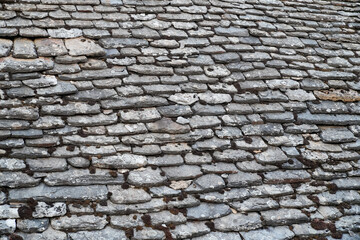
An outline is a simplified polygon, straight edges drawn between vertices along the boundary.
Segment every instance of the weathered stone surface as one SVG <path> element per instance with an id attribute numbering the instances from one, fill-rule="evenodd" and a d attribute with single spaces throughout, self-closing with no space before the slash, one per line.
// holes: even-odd
<path id="1" fill-rule="evenodd" d="M 51 59 L 47 58 L 40 57 L 35 59 L 17 59 L 10 57 L 6 57 L 8 58 L 4 58 L 0 59 L 0 70 L 2 71 L 6 71 L 14 73 L 25 72 L 30 72 L 41 71 L 50 69 L 54 66 L 54 62 Z"/>
<path id="2" fill-rule="evenodd" d="M 59 203 L 59 202 L 48 204 L 44 202 L 38 202 L 32 215 L 35 218 L 54 217 L 62 216 L 66 214 L 66 204 L 64 203 Z"/>
<path id="3" fill-rule="evenodd" d="M 24 173 L 20 172 L 0 172 L 0 186 L 13 188 L 22 187 L 28 187 L 37 185 L 39 183 L 40 179 L 36 179 Z"/>
<path id="4" fill-rule="evenodd" d="M 201 168 L 197 166 L 181 165 L 183 166 L 175 167 L 163 167 L 162 169 L 165 173 L 167 177 L 171 180 L 181 180 L 192 179 L 194 178 L 202 175 Z"/>
<path id="5" fill-rule="evenodd" d="M 298 223 L 304 222 L 308 220 L 308 217 L 298 209 L 278 209 L 280 210 L 275 210 L 265 211 L 261 213 L 262 217 L 263 217 L 265 222 L 270 225 L 276 225 Z"/>
<path id="6" fill-rule="evenodd" d="M 94 41 L 89 39 L 83 38 L 74 38 L 70 39 L 66 39 L 65 41 L 65 45 L 66 47 L 69 51 L 69 55 L 74 56 L 79 56 L 83 55 L 88 56 L 101 56 L 105 55 L 105 50 L 94 42 Z"/>
<path id="7" fill-rule="evenodd" d="M 25 168 L 26 166 L 23 160 L 16 159 L 12 158 L 0 158 L 0 169 L 3 170 L 7 171 L 20 170 Z"/>
<path id="8" fill-rule="evenodd" d="M 97 157 L 92 159 L 92 164 L 97 167 L 106 168 L 136 168 L 144 166 L 147 164 L 147 159 L 145 156 L 137 155 L 126 153 L 122 154 L 121 154 L 110 156 L 106 156 L 101 158 L 97 158 Z"/>
<path id="9" fill-rule="evenodd" d="M 23 59 L 36 58 L 37 56 L 37 52 L 36 54 L 35 46 L 32 40 L 24 38 L 17 38 L 16 40 L 15 38 L 13 49 L 13 57 L 18 58 L 25 58 Z"/>
<path id="10" fill-rule="evenodd" d="M 128 182 L 136 186 L 154 186 L 159 185 L 167 181 L 167 177 L 166 177 L 162 175 L 160 170 L 159 169 L 153 170 L 152 168 L 148 167 L 144 169 L 134 170 L 130 172 L 128 178 Z"/>
<path id="11" fill-rule="evenodd" d="M 75 231 L 84 230 L 91 230 L 102 229 L 107 223 L 106 217 L 101 217 L 86 215 L 82 216 L 72 216 L 70 217 L 66 216 L 58 218 L 52 219 L 51 221 L 51 225 L 54 229 L 61 230 L 71 230 Z"/>
<path id="12" fill-rule="evenodd" d="M 14 189 L 9 191 L 9 200 L 18 201 L 23 201 L 30 198 L 34 198 L 35 200 L 46 201 L 55 201 L 78 200 L 102 200 L 106 199 L 108 192 L 106 186 L 95 185 L 89 186 L 79 186 L 69 187 L 63 186 L 53 187 L 49 187 L 43 184 L 37 186 L 32 188 L 22 188 Z"/>
<path id="13" fill-rule="evenodd" d="M 260 176 L 254 173 L 250 173 L 241 172 L 234 174 L 230 174 L 228 177 L 228 181 L 227 186 L 230 187 L 245 187 L 253 185 L 259 185 L 262 183 L 261 178 Z"/>
<path id="14" fill-rule="evenodd" d="M 63 171 L 67 169 L 67 166 L 66 159 L 62 158 L 42 158 L 40 159 L 26 159 L 26 163 L 29 167 L 30 170 L 40 172 L 48 172 L 57 171 Z"/>
<path id="15" fill-rule="evenodd" d="M 287 161 L 288 159 L 288 158 L 283 152 L 280 148 L 276 147 L 270 147 L 265 151 L 260 153 L 255 156 L 256 160 L 260 163 L 265 163 L 263 164 L 272 163 L 282 163 Z"/>
<path id="16" fill-rule="evenodd" d="M 215 232 L 211 232 L 211 233 L 198 237 L 192 239 L 197 240 L 205 240 L 209 239 L 214 240 L 220 240 L 224 239 L 231 240 L 236 240 L 240 238 L 239 234 L 237 233 L 231 233 Z"/>
<path id="17" fill-rule="evenodd" d="M 104 38 L 99 40 L 100 45 L 104 47 L 105 48 L 114 48 L 133 47 L 148 46 L 148 41 L 147 41 L 144 39 L 125 38 Z"/>
<path id="18" fill-rule="evenodd" d="M 246 232 L 242 232 L 240 233 L 242 237 L 246 240 L 256 239 L 261 240 L 265 240 L 269 238 L 275 238 L 281 240 L 287 240 L 291 239 L 296 235 L 287 227 L 279 226 L 281 227 L 270 227 L 266 229 L 263 229 Z"/>
<path id="19" fill-rule="evenodd" d="M 32 220 L 26 219 L 22 219 L 17 221 L 17 226 L 21 231 L 30 233 L 33 232 L 41 232 L 45 231 L 48 227 L 49 223 L 49 220 L 45 218 L 46 219 L 36 219 Z"/>
<path id="20" fill-rule="evenodd" d="M 67 121 L 69 125 L 74 126 L 100 126 L 109 125 L 115 123 L 116 123 L 118 118 L 116 114 L 105 115 L 101 113 L 91 116 L 72 116 L 67 118 Z"/>
<path id="21" fill-rule="evenodd" d="M 301 1 L 259 0 L 255 1 L 201 0 L 145 0 L 4 0 L 0 5 L 0 149 L 0 239 L 60 240 L 79 239 L 211 239 L 305 239 L 320 238 L 354 240 L 359 229 L 360 199 L 359 191 L 360 163 L 360 103 L 359 99 L 360 47 L 358 5 L 355 1 Z"/>
<path id="22" fill-rule="evenodd" d="M 68 29 L 63 28 L 60 28 L 56 29 L 48 29 L 48 34 L 49 32 L 50 37 L 55 38 L 65 38 L 65 39 L 69 38 L 73 38 L 78 37 L 82 35 L 82 31 L 81 29 L 73 28 L 68 30 Z"/>
<path id="23" fill-rule="evenodd" d="M 53 240 L 67 240 L 67 236 L 66 233 L 56 230 L 55 230 L 51 227 L 47 227 L 49 228 L 45 231 L 41 233 L 31 233 L 27 234 L 21 233 L 20 236 L 21 236 L 25 239 L 34 240 L 46 240 L 44 239 Z"/>
<path id="24" fill-rule="evenodd" d="M 8 56 L 13 45 L 13 42 L 11 40 L 5 39 L 1 39 L 0 42 L 0 57 L 4 57 Z"/>
<path id="25" fill-rule="evenodd" d="M 110 69 L 92 70 L 84 70 L 80 73 L 68 74 L 59 75 L 59 79 L 64 80 L 70 81 L 74 81 L 79 80 L 77 81 L 86 80 L 93 80 L 105 78 L 122 77 L 126 77 L 128 74 L 126 68 L 122 67 L 114 67 Z"/>
<path id="26" fill-rule="evenodd" d="M 40 39 L 35 39 L 35 41 L 34 42 L 36 47 L 37 53 L 40 56 L 58 56 L 65 55 L 67 52 L 63 40 L 59 39 L 54 39 L 42 38 Z"/>
<path id="27" fill-rule="evenodd" d="M 206 174 L 196 179 L 186 190 L 186 191 L 191 192 L 206 192 L 221 189 L 225 187 L 225 183 L 223 179 L 219 176 L 215 174 Z"/>
<path id="28" fill-rule="evenodd" d="M 47 185 L 51 186 L 64 185 L 82 185 L 107 184 L 122 184 L 124 181 L 123 175 L 117 174 L 115 177 L 111 175 L 109 171 L 97 169 L 95 173 L 90 173 L 90 171 L 86 169 L 75 169 L 71 168 L 65 173 L 61 172 L 53 173 L 48 174 L 44 181 Z"/>
<path id="29" fill-rule="evenodd" d="M 257 213 L 250 213 L 246 215 L 238 213 L 234 214 L 231 214 L 221 218 L 215 219 L 214 222 L 215 229 L 221 231 L 247 231 L 259 228 L 263 225 L 262 224 L 260 219 L 260 215 Z"/>
<path id="30" fill-rule="evenodd" d="M 351 89 L 347 90 L 331 89 L 329 90 L 324 90 L 314 91 L 315 96 L 320 99 L 323 100 L 336 101 L 351 102 L 355 102 L 360 100 L 360 95 L 358 92 Z"/>
<path id="31" fill-rule="evenodd" d="M 170 118 L 162 118 L 162 119 L 155 122 L 149 123 L 146 124 L 147 127 L 149 131 L 153 132 L 172 133 L 186 133 L 190 131 L 190 130 L 189 126 L 185 125 L 182 125 L 172 121 Z"/>
<path id="32" fill-rule="evenodd" d="M 16 220 L 14 219 L 7 219 L 5 220 L 0 220 L 0 233 L 3 234 L 9 234 L 14 232 L 16 228 Z"/>
<path id="33" fill-rule="evenodd" d="M 203 203 L 198 206 L 190 208 L 187 209 L 187 218 L 190 219 L 202 220 L 207 219 L 212 219 L 221 217 L 227 215 L 231 212 L 230 207 L 225 204 L 213 204 Z"/>
<path id="34" fill-rule="evenodd" d="M 92 114 L 99 113 L 100 111 L 100 107 L 98 104 L 90 105 L 86 103 L 80 102 L 70 102 L 69 104 L 63 105 L 58 104 L 54 105 L 46 105 L 41 108 L 41 112 L 45 114 L 57 115 L 64 116 L 79 114 Z"/>
<path id="35" fill-rule="evenodd" d="M 145 191 L 142 189 L 137 189 L 133 188 L 125 189 L 119 186 L 108 186 L 108 190 L 112 193 L 111 197 L 111 201 L 115 203 L 123 204 L 132 203 L 138 203 L 147 202 L 151 200 L 151 196 Z"/>
<path id="36" fill-rule="evenodd" d="M 200 222 L 187 222 L 186 224 L 178 225 L 175 229 L 170 231 L 170 232 L 175 239 L 179 239 L 193 237 L 200 236 L 202 235 L 210 232 L 210 230 L 205 224 L 205 222 L 198 221 Z"/>
<path id="37" fill-rule="evenodd" d="M 23 83 L 27 86 L 33 88 L 38 88 L 54 86 L 57 84 L 57 80 L 55 77 L 55 76 L 44 75 L 37 79 L 24 80 Z"/>
<path id="38" fill-rule="evenodd" d="M 110 227 L 106 227 L 102 230 L 92 231 L 81 231 L 74 233 L 69 233 L 69 237 L 71 240 L 82 239 L 94 240 L 99 239 L 104 239 L 113 240 L 122 239 L 120 240 L 126 239 L 125 231 L 117 229 L 114 229 Z"/>

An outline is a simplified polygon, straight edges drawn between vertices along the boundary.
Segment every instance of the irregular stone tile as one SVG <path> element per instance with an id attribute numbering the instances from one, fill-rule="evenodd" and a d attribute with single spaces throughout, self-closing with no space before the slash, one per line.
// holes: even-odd
<path id="1" fill-rule="evenodd" d="M 45 38 L 41 38 L 39 39 L 35 39 L 35 41 L 34 42 L 36 47 L 37 53 L 40 56 L 59 56 L 64 55 L 68 52 L 67 51 L 64 45 L 63 40 L 59 39 L 51 39 Z"/>
<path id="2" fill-rule="evenodd" d="M 47 58 L 40 57 L 35 59 L 16 59 L 11 57 L 7 57 L 0 60 L 0 69 L 1 71 L 5 71 L 13 73 L 26 72 L 31 72 L 42 71 L 50 69 L 54 66 L 54 62 L 51 59 Z"/>
<path id="3" fill-rule="evenodd" d="M 44 202 L 38 202 L 32 214 L 33 217 L 35 218 L 54 217 L 62 216 L 66 214 L 66 205 L 65 203 L 57 202 L 49 204 L 48 204 Z"/>
<path id="4" fill-rule="evenodd" d="M 191 141 L 191 142 L 208 137 L 212 137 L 213 133 L 212 130 L 208 129 L 197 129 L 192 132 L 184 134 L 164 134 L 160 133 L 142 134 L 122 137 L 122 142 L 126 144 L 144 145 L 145 144 L 161 144 L 170 143 L 187 142 Z"/>
<path id="5" fill-rule="evenodd" d="M 219 139 L 215 137 L 214 138 L 205 140 L 203 141 L 199 141 L 192 146 L 192 148 L 193 148 L 200 151 L 207 150 L 222 150 L 230 147 L 230 140 L 223 139 Z"/>
<path id="6" fill-rule="evenodd" d="M 156 65 L 131 65 L 133 66 L 129 66 L 128 69 L 131 72 L 135 72 L 140 74 L 155 75 L 173 75 L 174 73 L 172 68 L 155 66 Z"/>
<path id="7" fill-rule="evenodd" d="M 101 158 L 97 158 L 97 157 L 92 158 L 92 164 L 97 167 L 104 168 L 138 168 L 146 165 L 147 163 L 147 159 L 145 156 L 137 155 L 126 153 L 122 154 L 121 154 L 109 156 L 105 156 Z"/>
<path id="8" fill-rule="evenodd" d="M 267 225 L 280 225 L 287 224 L 300 223 L 308 221 L 309 219 L 306 215 L 299 210 L 297 209 L 278 209 L 280 210 L 275 210 L 265 211 L 261 213 L 262 216 Z"/>
<path id="9" fill-rule="evenodd" d="M 5 219 L 16 218 L 20 218 L 18 211 L 18 208 L 12 207 L 9 205 L 0 205 L 0 219 Z"/>
<path id="10" fill-rule="evenodd" d="M 139 107 L 143 108 L 148 107 L 152 107 L 163 106 L 168 104 L 168 101 L 164 98 L 160 97 L 146 96 L 138 96 L 140 97 L 120 98 L 119 98 L 115 100 L 107 100 L 101 101 L 101 106 L 106 109 L 122 109 L 135 107 Z"/>
<path id="11" fill-rule="evenodd" d="M 11 40 L 7 39 L 1 39 L 0 42 L 0 57 L 6 57 L 9 55 L 11 48 L 12 50 L 13 42 Z"/>
<path id="12" fill-rule="evenodd" d="M 103 38 L 99 40 L 99 43 L 102 47 L 107 48 L 118 48 L 131 47 L 135 47 L 148 46 L 148 41 L 144 39 L 126 38 Z"/>
<path id="13" fill-rule="evenodd" d="M 71 230 L 75 231 L 88 230 L 92 230 L 103 229 L 106 224 L 108 223 L 105 216 L 104 217 L 92 216 L 91 215 L 75 216 L 74 215 L 70 217 L 66 216 L 53 219 L 51 219 L 51 225 L 54 229 L 59 230 Z"/>
<path id="14" fill-rule="evenodd" d="M 172 121 L 170 118 L 162 118 L 162 119 L 155 122 L 145 124 L 150 132 L 156 132 L 171 133 L 175 134 L 180 133 L 186 133 L 190 131 L 190 130 L 189 126 L 185 125 L 182 125 Z"/>
<path id="15" fill-rule="evenodd" d="M 314 229 L 315 228 L 311 227 L 311 224 L 307 223 L 303 223 L 305 224 L 294 224 L 293 226 L 293 230 L 292 230 L 296 235 L 297 236 L 303 237 L 316 236 L 324 235 L 328 233 L 330 231 L 326 229 L 323 230 L 319 229 L 320 230 Z"/>
<path id="16" fill-rule="evenodd" d="M 211 77 L 216 78 L 229 76 L 232 73 L 223 65 L 214 65 L 210 66 L 206 66 L 204 67 L 205 73 L 208 77 Z"/>
<path id="17" fill-rule="evenodd" d="M 112 216 L 111 217 L 111 224 L 116 227 L 128 228 L 133 227 L 144 226 L 144 224 L 141 218 L 141 215 L 139 214 L 128 214 L 130 215 Z"/>
<path id="18" fill-rule="evenodd" d="M 340 189 L 352 189 L 356 190 L 360 188 L 359 182 L 360 178 L 358 177 L 349 177 L 345 179 L 336 179 L 332 181 L 332 182 L 336 184 L 336 186 Z"/>
<path id="19" fill-rule="evenodd" d="M 260 38 L 260 39 L 264 45 L 266 45 L 278 47 L 298 48 L 302 48 L 305 46 L 298 37 L 288 37 L 286 38 L 281 38 L 283 39 L 275 38 Z"/>
<path id="20" fill-rule="evenodd" d="M 179 224 L 184 223 L 188 220 L 187 219 L 182 213 L 174 214 L 169 211 L 160 211 L 162 212 L 150 213 L 149 215 L 151 218 L 151 222 L 153 225 L 170 224 Z"/>
<path id="21" fill-rule="evenodd" d="M 21 231 L 29 233 L 36 232 L 41 232 L 45 231 L 48 227 L 49 223 L 49 220 L 45 218 L 46 219 L 33 219 L 35 220 L 29 219 L 19 219 L 17 222 L 17 229 L 18 227 Z"/>
<path id="22" fill-rule="evenodd" d="M 246 135 L 261 135 L 261 136 L 265 135 L 272 136 L 283 135 L 283 127 L 280 125 L 282 124 L 274 123 L 269 123 L 265 124 L 261 124 L 253 125 L 255 124 L 247 125 L 243 126 L 241 129 L 245 136 Z"/>
<path id="23" fill-rule="evenodd" d="M 247 231 L 259 228 L 263 225 L 260 219 L 260 215 L 257 213 L 250 213 L 246 215 L 238 213 L 234 214 L 230 214 L 224 217 L 220 218 L 214 220 L 214 225 L 216 230 L 223 231 Z"/>
<path id="24" fill-rule="evenodd" d="M 154 186 L 159 185 L 167 181 L 167 177 L 166 177 L 162 175 L 160 170 L 158 169 L 154 170 L 149 167 L 148 168 L 130 171 L 128 178 L 128 182 L 136 186 Z"/>
<path id="25" fill-rule="evenodd" d="M 162 239 L 165 237 L 165 233 L 162 231 L 154 229 L 147 227 L 145 227 L 141 230 L 135 230 L 133 238 L 134 240 L 151 239 Z"/>
<path id="26" fill-rule="evenodd" d="M 269 147 L 268 149 L 263 152 L 260 153 L 255 155 L 256 160 L 260 163 L 266 164 L 277 163 L 282 163 L 287 161 L 288 159 L 288 158 L 283 152 L 280 148 L 276 147 Z"/>
<path id="27" fill-rule="evenodd" d="M 265 178 L 265 182 L 274 184 L 281 183 L 298 182 L 302 182 L 310 180 L 311 176 L 309 173 L 304 170 L 289 170 L 285 171 L 278 171 L 268 172 L 264 174 Z"/>
<path id="28" fill-rule="evenodd" d="M 16 220 L 14 219 L 7 219 L 5 220 L 0 220 L 0 233 L 3 234 L 9 234 L 14 232 L 16 228 Z"/>
<path id="29" fill-rule="evenodd" d="M 92 231 L 81 231 L 74 233 L 69 233 L 69 236 L 70 240 L 83 239 L 93 240 L 100 239 L 116 240 L 119 239 L 123 240 L 127 238 L 126 237 L 124 230 L 114 229 L 110 227 L 106 227 L 102 230 Z"/>
<path id="30" fill-rule="evenodd" d="M 118 118 L 116 114 L 105 115 L 101 113 L 99 114 L 98 114 L 90 116 L 71 116 L 67 118 L 67 121 L 70 126 L 82 126 L 80 127 L 87 126 L 100 126 L 109 125 L 115 123 L 116 123 Z"/>
<path id="31" fill-rule="evenodd" d="M 244 29 L 236 27 L 232 27 L 226 28 L 222 27 L 218 27 L 214 29 L 216 34 L 230 37 L 245 37 L 249 36 L 247 29 Z"/>
<path id="32" fill-rule="evenodd" d="M 147 131 L 146 125 L 142 123 L 132 124 L 127 124 L 119 123 L 119 124 L 107 126 L 106 127 L 107 130 L 109 135 L 124 135 L 137 134 L 146 133 Z"/>
<path id="33" fill-rule="evenodd" d="M 240 238 L 240 235 L 237 233 L 231 233 L 215 232 L 211 232 L 211 233 L 198 237 L 192 239 L 195 240 L 205 240 L 209 239 L 214 240 L 221 240 L 225 239 L 230 240 L 236 240 Z"/>
<path id="34" fill-rule="evenodd" d="M 38 172 L 45 172 L 60 171 L 64 171 L 68 168 L 67 167 L 66 159 L 62 158 L 42 158 L 40 159 L 26 159 L 26 163 L 29 167 L 30 170 Z"/>
<path id="35" fill-rule="evenodd" d="M 79 56 L 83 55 L 88 56 L 101 56 L 105 55 L 105 52 L 103 48 L 98 45 L 92 40 L 84 38 L 74 38 L 70 39 L 66 39 L 65 41 L 65 45 L 66 47 L 69 51 L 69 55 L 72 56 Z"/>
<path id="36" fill-rule="evenodd" d="M 0 170 L 11 171 L 16 170 L 20 170 L 25 168 L 26 166 L 23 160 L 12 158 L 7 158 L 3 157 L 1 158 L 0 159 Z"/>
<path id="37" fill-rule="evenodd" d="M 57 80 L 55 76 L 45 75 L 44 75 L 39 78 L 36 79 L 24 80 L 23 83 L 24 84 L 29 87 L 33 88 L 37 88 L 48 87 L 57 85 Z"/>
<path id="38" fill-rule="evenodd" d="M 288 240 L 292 239 L 295 235 L 288 227 L 284 227 L 280 226 L 281 227 L 270 227 L 266 229 L 263 229 L 246 232 L 240 232 L 241 236 L 246 240 L 250 240 L 254 239 L 261 240 L 265 240 L 271 238 L 275 238 L 281 240 Z"/>
<path id="39" fill-rule="evenodd" d="M 165 173 L 167 177 L 171 180 L 181 180 L 192 179 L 202 175 L 201 168 L 197 166 L 183 165 L 176 167 L 163 167 L 162 169 Z"/>
<path id="40" fill-rule="evenodd" d="M 49 228 L 45 231 L 41 233 L 19 233 L 19 235 L 25 239 L 34 240 L 41 240 L 45 239 L 52 240 L 67 240 L 67 234 L 63 232 L 55 230 L 51 227 L 47 227 Z"/>
<path id="41" fill-rule="evenodd" d="M 219 176 L 215 174 L 206 174 L 196 179 L 186 190 L 188 192 L 207 192 L 221 189 L 225 187 L 225 183 L 223 179 Z"/>
<path id="42" fill-rule="evenodd" d="M 0 186 L 4 186 L 12 188 L 22 187 L 26 187 L 35 186 L 39 183 L 40 179 L 36 179 L 24 173 L 20 172 L 0 172 Z"/>
<path id="43" fill-rule="evenodd" d="M 147 202 L 151 200 L 151 197 L 145 190 L 141 189 L 132 188 L 124 189 L 120 186 L 108 186 L 108 190 L 112 193 L 110 198 L 112 202 L 120 204 L 134 203 L 138 203 Z"/>
<path id="44" fill-rule="evenodd" d="M 279 203 L 274 200 L 270 198 L 250 198 L 242 202 L 234 202 L 230 203 L 230 206 L 241 212 L 248 212 L 257 211 L 261 211 L 279 208 Z"/>
<path id="45" fill-rule="evenodd" d="M 210 229 L 206 226 L 205 222 L 198 221 L 194 222 L 193 222 L 190 221 L 185 224 L 178 225 L 174 230 L 170 230 L 170 232 L 173 238 L 178 239 L 182 239 L 191 237 L 195 237 L 203 235 L 210 232 Z"/>
<path id="46" fill-rule="evenodd" d="M 51 186 L 66 185 L 83 185 L 106 184 L 122 184 L 124 181 L 124 177 L 120 174 L 116 174 L 114 177 L 109 171 L 105 170 L 97 169 L 95 173 L 90 173 L 89 169 L 77 169 L 71 168 L 65 172 L 58 172 L 47 174 L 46 178 L 44 179 L 44 183 Z"/>
<path id="47" fill-rule="evenodd" d="M 65 74 L 59 75 L 59 79 L 69 81 L 94 80 L 106 78 L 112 78 L 116 77 L 120 78 L 128 76 L 128 73 L 125 67 L 113 67 L 109 69 L 93 70 L 84 70 L 78 73 L 70 74 Z"/>
<path id="48" fill-rule="evenodd" d="M 48 33 L 50 37 L 55 38 L 66 38 L 64 39 L 70 38 L 74 38 L 78 37 L 82 35 L 82 30 L 77 28 L 72 28 L 68 30 L 69 29 L 62 28 L 58 28 L 56 29 L 48 29 Z M 55 4 L 60 4 L 58 3 L 57 3 Z"/>
<path id="49" fill-rule="evenodd" d="M 218 218 L 227 215 L 231 213 L 231 211 L 228 205 L 224 204 L 217 204 L 203 203 L 198 206 L 190 208 L 187 209 L 187 217 L 188 219 L 192 219 L 201 220 Z"/>
<path id="50" fill-rule="evenodd" d="M 356 78 L 356 76 L 354 73 L 335 71 L 322 71 L 312 70 L 308 70 L 308 72 L 310 75 L 312 77 L 316 79 L 331 80 L 351 80 Z"/>
<path id="51" fill-rule="evenodd" d="M 356 141 L 357 139 L 353 134 L 353 133 L 346 128 L 327 128 L 323 129 L 320 135 L 321 138 L 323 142 L 328 143 L 340 143 Z"/>
<path id="52" fill-rule="evenodd" d="M 216 203 L 231 202 L 239 200 L 243 200 L 249 197 L 249 191 L 245 188 L 235 188 L 230 190 L 222 192 L 216 192 L 204 193 L 200 195 L 200 199 L 203 200 L 205 200 L 207 202 L 214 202 Z"/>
<path id="53" fill-rule="evenodd" d="M 131 204 L 115 204 L 109 201 L 108 201 L 106 206 L 98 205 L 96 207 L 96 211 L 100 213 L 109 214 L 119 214 L 140 213 L 157 212 L 165 209 L 167 205 L 164 201 L 163 199 L 158 198 L 154 198 L 148 202 L 143 203 Z"/>
<path id="54" fill-rule="evenodd" d="M 253 185 L 260 185 L 262 182 L 262 180 L 260 176 L 255 173 L 251 173 L 239 172 L 235 174 L 229 174 L 227 181 L 227 186 L 230 187 L 245 187 Z"/>
<path id="55" fill-rule="evenodd" d="M 18 201 L 25 201 L 30 198 L 34 198 L 35 200 L 46 201 L 56 201 L 79 200 L 103 200 L 107 198 L 108 191 L 106 187 L 101 185 L 83 186 L 66 186 L 50 187 L 43 184 L 38 185 L 38 186 L 30 188 L 21 188 L 13 189 L 9 191 L 9 200 Z"/>
<path id="56" fill-rule="evenodd" d="M 99 113 L 100 111 L 100 107 L 98 104 L 90 105 L 86 103 L 80 102 L 71 102 L 65 105 L 56 104 L 52 105 L 48 105 L 42 106 L 41 111 L 41 113 L 55 115 L 65 116 L 79 114 L 92 114 Z"/>
<path id="57" fill-rule="evenodd" d="M 35 58 L 37 57 L 37 53 L 36 52 L 34 43 L 32 40 L 24 38 L 17 38 L 14 40 L 13 53 L 13 57 L 18 58 L 22 58 L 26 59 Z"/>
<path id="58" fill-rule="evenodd" d="M 63 143 L 66 144 L 80 145 L 84 144 L 93 145 L 108 145 L 120 143 L 120 141 L 117 137 L 97 136 L 92 136 L 82 137 L 78 135 L 75 135 L 71 136 L 64 136 L 63 139 Z"/>

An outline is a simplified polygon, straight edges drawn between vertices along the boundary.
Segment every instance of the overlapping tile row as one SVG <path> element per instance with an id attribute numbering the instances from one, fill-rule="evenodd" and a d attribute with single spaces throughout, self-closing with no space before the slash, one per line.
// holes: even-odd
<path id="1" fill-rule="evenodd" d="M 0 239 L 62 240 L 73 239 L 190 239 L 194 240 L 327 239 L 360 240 L 360 156 L 360 81 L 360 4 L 356 1 L 291 0 L 56 0 L 3 0 L 0 6 Z"/>

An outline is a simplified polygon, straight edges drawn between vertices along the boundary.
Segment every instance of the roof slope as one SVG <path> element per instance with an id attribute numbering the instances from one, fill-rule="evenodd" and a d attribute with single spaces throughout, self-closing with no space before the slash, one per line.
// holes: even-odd
<path id="1" fill-rule="evenodd" d="M 190 239 L 194 240 L 281 239 L 360 239 L 360 164 L 359 160 L 360 140 L 360 33 L 360 4 L 356 1 L 295 0 L 68 0 L 4 0 L 0 5 L 0 239 L 77 239 Z"/>

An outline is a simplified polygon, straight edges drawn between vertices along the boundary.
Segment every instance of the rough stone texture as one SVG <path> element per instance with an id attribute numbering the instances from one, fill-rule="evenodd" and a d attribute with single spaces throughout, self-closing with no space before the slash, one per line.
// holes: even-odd
<path id="1" fill-rule="evenodd" d="M 279 239 L 358 239 L 360 207 L 360 126 L 360 60 L 359 1 L 281 0 L 162 0 L 2 0 L 0 7 L 0 239 L 60 240 L 79 239 L 192 239 L 196 240 Z"/>

